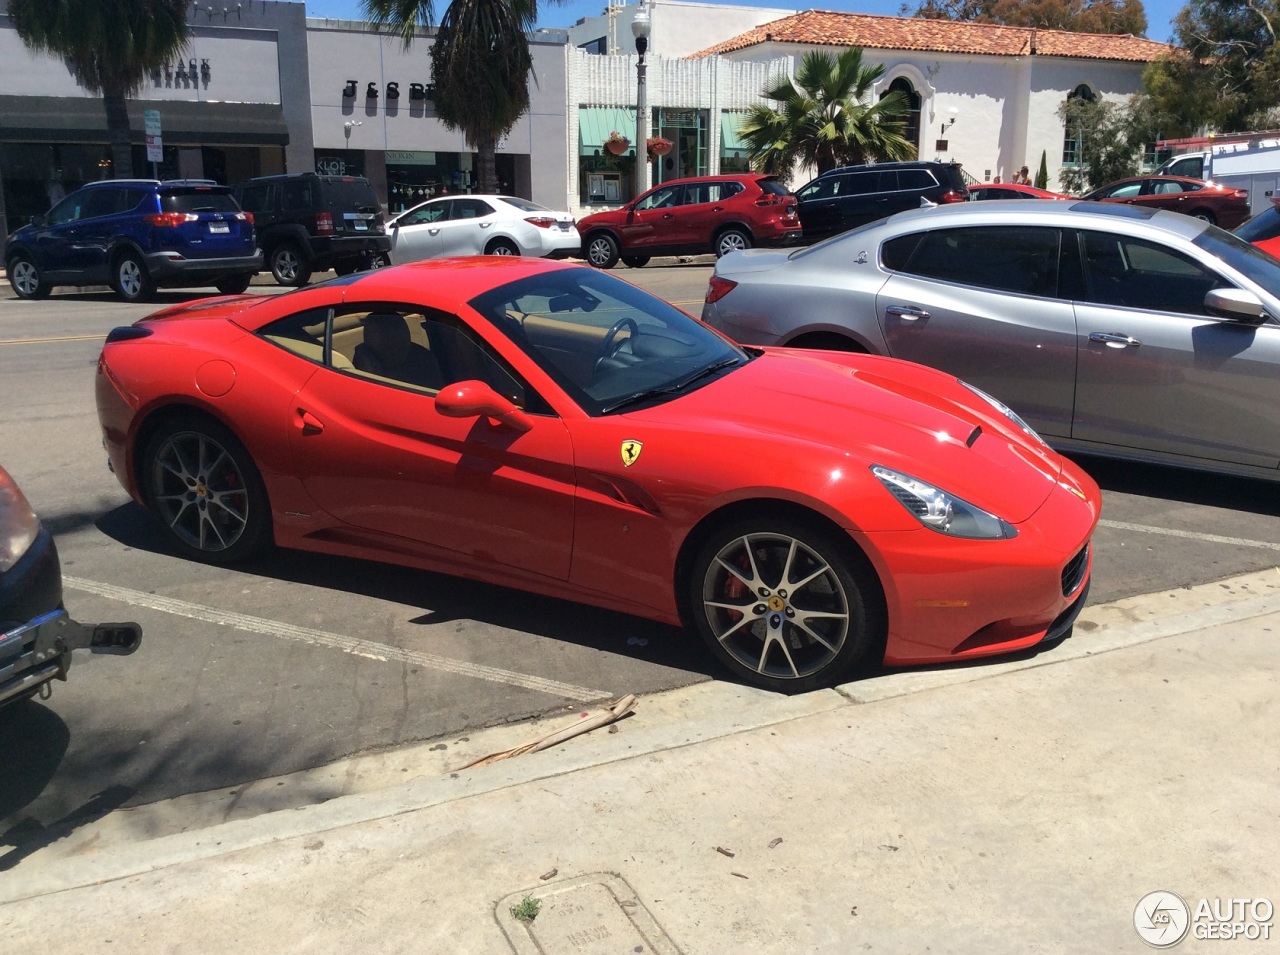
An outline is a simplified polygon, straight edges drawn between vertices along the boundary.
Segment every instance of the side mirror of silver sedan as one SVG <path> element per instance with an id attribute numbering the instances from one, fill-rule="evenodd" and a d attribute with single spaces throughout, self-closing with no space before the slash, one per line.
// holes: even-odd
<path id="1" fill-rule="evenodd" d="M 1211 314 L 1220 315 L 1225 318 L 1257 324 L 1265 318 L 1265 307 L 1261 300 L 1253 293 L 1242 289 L 1225 288 L 1211 290 L 1205 295 L 1204 305 Z"/>

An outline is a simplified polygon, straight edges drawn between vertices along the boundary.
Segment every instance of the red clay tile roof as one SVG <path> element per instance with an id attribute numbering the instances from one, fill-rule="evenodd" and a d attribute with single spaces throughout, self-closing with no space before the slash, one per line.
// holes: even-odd
<path id="1" fill-rule="evenodd" d="M 697 58 L 736 51 L 767 42 L 838 46 L 1004 56 L 1041 55 L 1140 62 L 1150 62 L 1171 51 L 1170 45 L 1130 35 L 1104 35 L 922 18 L 906 18 L 814 10 L 809 10 L 762 25 L 693 55 Z"/>

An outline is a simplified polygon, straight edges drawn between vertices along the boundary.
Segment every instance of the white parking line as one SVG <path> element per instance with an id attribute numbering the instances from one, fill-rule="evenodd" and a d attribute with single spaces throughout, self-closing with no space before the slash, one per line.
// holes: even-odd
<path id="1" fill-rule="evenodd" d="M 71 576 L 63 576 L 65 586 L 137 606 L 250 632 L 269 635 L 339 650 L 343 652 L 376 660 L 410 663 L 426 668 L 537 691 L 580 702 L 599 700 L 612 696 L 608 691 L 592 689 L 501 669 L 377 643 L 361 639 L 227 611 Z"/>
<path id="2" fill-rule="evenodd" d="M 1195 540 L 1211 543 L 1217 543 L 1265 549 L 1280 550 L 1280 543 L 1262 541 L 1180 530 L 1104 519 L 1099 521 L 1099 526 L 1115 529 Z"/>

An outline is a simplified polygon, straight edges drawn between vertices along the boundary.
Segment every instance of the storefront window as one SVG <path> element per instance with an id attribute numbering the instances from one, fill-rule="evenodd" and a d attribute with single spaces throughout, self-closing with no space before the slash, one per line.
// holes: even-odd
<path id="1" fill-rule="evenodd" d="M 748 157 L 750 153 L 749 147 L 739 136 L 738 129 L 748 114 L 744 111 L 726 111 L 721 114 L 720 164 L 719 173 L 747 173 L 751 171 Z"/>
<path id="2" fill-rule="evenodd" d="M 678 178 L 709 175 L 708 138 L 708 111 L 692 109 L 658 109 L 657 114 L 658 135 L 673 142 L 673 150 L 654 165 L 653 180 L 655 184 Z"/>
<path id="3" fill-rule="evenodd" d="M 579 202 L 584 205 L 617 205 L 634 195 L 636 118 L 635 109 L 600 107 L 580 107 L 579 112 Z M 632 141 L 624 154 L 614 155 L 604 144 L 615 130 Z"/>

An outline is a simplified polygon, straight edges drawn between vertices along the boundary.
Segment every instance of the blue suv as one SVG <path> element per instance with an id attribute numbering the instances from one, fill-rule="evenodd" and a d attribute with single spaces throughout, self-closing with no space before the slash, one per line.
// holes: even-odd
<path id="1" fill-rule="evenodd" d="M 241 210 L 229 189 L 208 180 L 106 180 L 85 185 L 56 204 L 47 215 L 33 217 L 32 223 L 14 232 L 5 242 L 4 259 L 12 289 L 21 299 L 45 298 L 54 286 L 110 285 L 125 301 L 146 301 L 158 287 L 214 286 L 224 294 L 241 294 L 264 263 L 256 241 L 252 215 Z"/>

